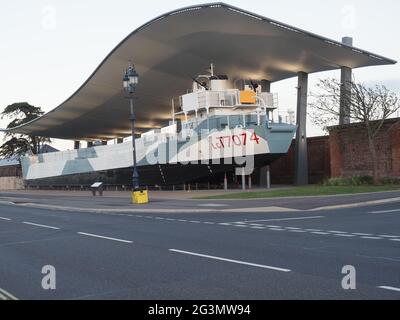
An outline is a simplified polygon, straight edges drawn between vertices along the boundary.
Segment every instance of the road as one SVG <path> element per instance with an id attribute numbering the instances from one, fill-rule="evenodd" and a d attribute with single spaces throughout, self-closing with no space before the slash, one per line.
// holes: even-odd
<path id="1" fill-rule="evenodd" d="M 52 210 L 0 204 L 0 298 L 37 299 L 400 299 L 400 202 L 363 207 L 317 211 L 232 213 L 221 212 L 137 213 L 117 213 L 109 212 L 95 213 Z M 56 271 L 56 290 L 42 289 L 42 268 L 47 265 L 54 266 Z M 356 290 L 342 289 L 342 268 L 348 265 L 354 266 L 356 271 Z"/>

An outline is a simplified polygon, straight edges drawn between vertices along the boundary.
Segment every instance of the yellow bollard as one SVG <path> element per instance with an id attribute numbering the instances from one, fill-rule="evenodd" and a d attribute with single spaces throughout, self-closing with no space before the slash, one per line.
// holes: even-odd
<path id="1" fill-rule="evenodd" d="M 137 190 L 132 192 L 132 203 L 137 204 L 146 204 L 149 202 L 148 195 L 148 191 L 144 189 L 145 190 Z"/>

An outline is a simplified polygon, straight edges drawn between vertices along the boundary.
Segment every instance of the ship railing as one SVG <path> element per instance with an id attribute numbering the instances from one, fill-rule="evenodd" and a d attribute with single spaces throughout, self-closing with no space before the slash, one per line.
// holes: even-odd
<path id="1" fill-rule="evenodd" d="M 241 92 L 237 88 L 224 91 L 205 91 L 193 92 L 180 97 L 179 104 L 181 111 L 185 113 L 194 112 L 201 110 L 207 110 L 211 108 L 246 108 L 263 107 L 269 109 L 277 109 L 277 96 L 264 92 L 255 94 L 255 103 L 241 103 Z M 175 105 L 175 99 L 173 99 L 173 105 Z"/>

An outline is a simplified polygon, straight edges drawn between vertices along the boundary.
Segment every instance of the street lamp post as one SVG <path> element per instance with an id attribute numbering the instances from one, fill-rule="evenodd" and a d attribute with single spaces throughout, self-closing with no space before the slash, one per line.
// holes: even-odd
<path id="1" fill-rule="evenodd" d="M 132 133 L 133 162 L 133 166 L 132 185 L 134 191 L 139 189 L 140 185 L 139 178 L 139 174 L 137 170 L 136 150 L 135 137 L 135 122 L 136 118 L 134 113 L 133 96 L 137 86 L 138 82 L 139 76 L 132 64 L 126 69 L 123 79 L 123 85 L 125 92 L 129 95 L 130 105 L 130 117 Z"/>

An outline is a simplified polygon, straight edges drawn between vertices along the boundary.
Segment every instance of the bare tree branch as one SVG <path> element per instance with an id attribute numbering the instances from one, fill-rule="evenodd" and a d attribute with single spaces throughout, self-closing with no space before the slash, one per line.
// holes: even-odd
<path id="1" fill-rule="evenodd" d="M 326 130 L 328 126 L 337 124 L 341 115 L 340 104 L 342 98 L 349 111 L 348 117 L 354 122 L 363 123 L 365 128 L 369 147 L 373 161 L 373 166 L 374 182 L 377 183 L 379 179 L 379 165 L 376 150 L 376 143 L 375 139 L 380 132 L 385 121 L 400 110 L 399 96 L 395 93 L 390 91 L 383 85 L 377 85 L 374 87 L 368 87 L 362 83 L 356 82 L 354 78 L 349 87 L 351 89 L 341 95 L 341 83 L 336 79 L 323 79 L 316 85 L 317 93 L 311 93 L 311 98 L 312 102 L 310 104 L 311 110 L 309 114 L 314 123 Z"/>

